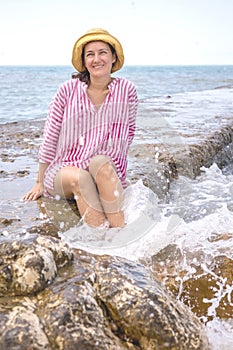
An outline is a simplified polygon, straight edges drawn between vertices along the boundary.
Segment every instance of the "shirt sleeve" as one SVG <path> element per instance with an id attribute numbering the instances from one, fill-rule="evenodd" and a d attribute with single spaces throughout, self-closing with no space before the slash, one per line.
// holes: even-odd
<path id="1" fill-rule="evenodd" d="M 129 90 L 129 125 L 128 144 L 130 145 L 134 139 L 136 127 L 136 118 L 138 107 L 138 98 L 136 89 L 133 83 L 130 87 Z"/>
<path id="2" fill-rule="evenodd" d="M 45 124 L 43 136 L 43 140 L 39 150 L 39 161 L 43 163 L 50 163 L 54 158 L 56 153 L 58 140 L 62 122 L 67 99 L 67 90 L 66 85 L 64 82 L 59 88 L 55 96 L 51 102 L 49 106 L 47 117 Z"/>

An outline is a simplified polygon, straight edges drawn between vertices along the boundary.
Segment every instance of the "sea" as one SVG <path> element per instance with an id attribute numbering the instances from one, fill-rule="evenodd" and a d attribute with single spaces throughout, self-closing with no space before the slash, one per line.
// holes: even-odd
<path id="1" fill-rule="evenodd" d="M 0 66 L 0 123 L 30 119 L 45 118 L 49 104 L 59 85 L 64 81 L 70 78 L 74 70 L 71 66 Z M 219 66 L 127 66 L 112 75 L 127 78 L 136 84 L 140 102 L 166 95 L 213 89 L 224 86 L 232 86 L 233 82 L 233 65 Z"/>
<path id="2" fill-rule="evenodd" d="M 129 225 L 123 230 L 123 234 L 119 235 L 119 230 L 115 229 L 108 231 L 102 230 L 93 232 L 83 225 L 78 228 L 73 228 L 61 233 L 61 238 L 73 247 L 80 247 L 99 254 L 105 253 L 124 257 L 136 261 L 151 256 L 169 244 L 176 243 L 185 250 L 208 252 L 208 259 L 215 257 L 223 252 L 232 260 L 233 243 L 233 161 L 228 161 L 221 170 L 215 162 L 210 167 L 203 167 L 200 175 L 194 178 L 182 176 L 171 183 L 169 200 L 161 202 L 157 195 L 145 186 L 140 180 L 127 189 L 125 209 Z M 233 120 L 233 103 L 231 97 L 233 86 L 233 65 L 207 65 L 205 66 L 126 66 L 113 75 L 130 79 L 137 87 L 140 109 L 138 119 L 139 131 L 135 138 L 135 142 L 141 143 L 142 139 L 151 142 L 157 137 L 155 120 L 151 112 L 154 108 L 155 114 L 170 108 L 169 102 L 173 97 L 176 102 L 171 108 L 178 113 L 170 113 L 167 117 L 187 128 L 185 108 L 190 110 L 190 101 L 200 103 L 200 97 L 205 98 L 207 112 L 205 121 L 202 115 L 198 116 L 200 109 L 195 109 L 195 122 L 206 128 L 206 133 L 211 132 L 212 123 L 217 123 L 220 129 L 223 123 L 230 124 Z M 0 124 L 30 120 L 45 119 L 47 114 L 48 106 L 58 87 L 62 82 L 70 78 L 74 70 L 71 66 L 0 66 Z M 226 281 L 220 281 L 219 286 L 214 299 L 209 301 L 212 320 L 206 323 L 206 330 L 213 350 L 228 350 L 233 349 L 233 311 L 231 319 L 221 319 L 216 316 L 216 309 L 222 298 L 227 296 L 228 301 L 233 310 L 233 281 Z M 211 236 L 229 234 L 231 238 L 224 240 L 216 240 L 216 244 L 211 244 Z M 195 141 L 196 131 L 192 124 L 188 131 L 191 139 Z M 222 110 L 226 118 L 215 118 Z M 226 104 L 221 104 L 225 95 L 227 100 Z M 166 112 L 162 119 L 166 121 Z M 215 101 L 214 110 L 211 104 Z M 233 155 L 232 148 L 228 150 Z M 102 236 L 102 240 L 97 239 Z"/>

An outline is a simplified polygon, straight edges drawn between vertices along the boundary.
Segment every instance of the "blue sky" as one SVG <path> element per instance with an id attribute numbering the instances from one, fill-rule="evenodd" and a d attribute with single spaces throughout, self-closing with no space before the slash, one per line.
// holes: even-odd
<path id="1" fill-rule="evenodd" d="M 29 0 L 1 0 L 0 13 L 0 65 L 11 64 L 71 65 L 71 54 L 74 42 L 80 36 L 90 28 L 101 27 L 108 30 L 120 40 L 123 46 L 125 54 L 125 64 L 130 65 L 199 64 L 233 64 L 233 19 L 233 0 L 113 0 Z"/>

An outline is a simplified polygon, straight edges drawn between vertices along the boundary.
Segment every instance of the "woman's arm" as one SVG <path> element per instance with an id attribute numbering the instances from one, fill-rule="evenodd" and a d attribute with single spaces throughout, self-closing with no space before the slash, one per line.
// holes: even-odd
<path id="1" fill-rule="evenodd" d="M 130 89 L 128 103 L 129 101 L 129 127 L 128 144 L 130 145 L 132 142 L 134 138 L 136 126 L 136 118 L 138 107 L 138 98 L 136 89 L 134 85 L 132 84 Z"/>
<path id="2" fill-rule="evenodd" d="M 43 194 L 44 190 L 44 175 L 46 170 L 55 157 L 57 145 L 58 140 L 65 106 L 67 98 L 67 89 L 68 83 L 63 83 L 59 88 L 54 98 L 49 105 L 49 109 L 47 117 L 43 134 L 43 140 L 39 150 L 39 168 L 36 182 L 32 189 L 22 198 L 25 200 L 35 200 L 39 198 Z"/>

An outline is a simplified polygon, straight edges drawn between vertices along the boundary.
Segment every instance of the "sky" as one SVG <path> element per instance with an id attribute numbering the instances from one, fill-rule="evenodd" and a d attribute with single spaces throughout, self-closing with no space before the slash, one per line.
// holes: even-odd
<path id="1" fill-rule="evenodd" d="M 96 0 L 0 0 L 0 65 L 71 65 L 72 48 L 77 39 L 91 28 L 100 27 L 105 29 L 117 37 L 122 44 L 125 56 L 125 65 L 172 65 L 233 64 L 233 0 Z"/>

